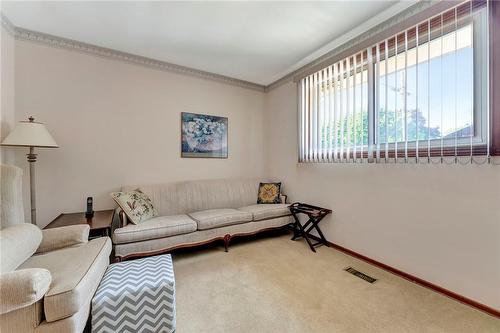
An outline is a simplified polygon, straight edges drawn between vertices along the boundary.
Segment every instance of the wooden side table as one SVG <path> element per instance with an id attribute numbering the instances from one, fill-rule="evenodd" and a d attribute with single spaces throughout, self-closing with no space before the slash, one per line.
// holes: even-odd
<path id="1" fill-rule="evenodd" d="M 55 228 L 65 226 L 83 224 L 88 224 L 90 228 L 89 238 L 102 237 L 111 235 L 111 228 L 113 220 L 115 210 L 111 209 L 112 210 L 95 211 L 93 218 L 87 219 L 84 212 L 72 213 L 65 213 L 61 214 L 55 219 L 47 225 L 44 229 Z"/>

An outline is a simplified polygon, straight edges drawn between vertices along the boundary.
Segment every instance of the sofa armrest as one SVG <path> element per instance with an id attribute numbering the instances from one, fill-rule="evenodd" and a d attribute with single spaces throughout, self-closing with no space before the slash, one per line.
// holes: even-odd
<path id="1" fill-rule="evenodd" d="M 284 194 L 280 194 L 281 202 L 286 204 L 287 202 L 288 196 Z"/>
<path id="2" fill-rule="evenodd" d="M 29 269 L 24 269 L 8 272 L 0 275 L 0 314 L 4 314 L 33 304 L 40 300 L 46 293 L 49 289 L 52 280 L 50 272 L 48 270 L 40 268 L 33 268 Z"/>
<path id="3" fill-rule="evenodd" d="M 127 216 L 124 211 L 121 208 L 117 208 L 117 210 L 119 218 L 119 228 L 121 228 L 127 225 L 128 224 L 128 220 Z"/>
<path id="4" fill-rule="evenodd" d="M 62 248 L 80 244 L 83 244 L 88 242 L 90 227 L 87 225 L 73 225 L 71 226 L 67 226 L 49 229 L 42 230 L 42 241 L 36 252 L 37 253 L 41 253 L 48 252 Z"/>

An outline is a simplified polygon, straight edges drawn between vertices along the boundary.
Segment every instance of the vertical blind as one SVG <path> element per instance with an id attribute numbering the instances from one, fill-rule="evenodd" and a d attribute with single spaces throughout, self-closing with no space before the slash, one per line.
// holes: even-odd
<path id="1" fill-rule="evenodd" d="M 488 53 L 488 4 L 486 0 L 465 2 L 356 53 L 304 78 L 299 81 L 299 162 L 368 162 L 467 163 L 484 163 L 489 161 Z"/>

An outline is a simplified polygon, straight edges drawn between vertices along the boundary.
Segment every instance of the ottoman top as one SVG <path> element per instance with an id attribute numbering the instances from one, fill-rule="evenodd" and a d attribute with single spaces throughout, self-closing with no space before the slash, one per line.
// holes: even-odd
<path id="1" fill-rule="evenodd" d="M 102 295 L 108 293 L 116 294 L 129 293 L 133 294 L 145 288 L 153 288 L 155 289 L 161 285 L 167 284 L 173 287 L 175 282 L 172 259 L 170 254 L 166 254 L 123 262 L 109 265 L 97 290 L 94 298 L 98 298 Z"/>

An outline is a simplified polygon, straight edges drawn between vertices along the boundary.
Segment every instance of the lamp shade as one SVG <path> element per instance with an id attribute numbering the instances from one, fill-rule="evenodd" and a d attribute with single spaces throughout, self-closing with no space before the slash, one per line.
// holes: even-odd
<path id="1" fill-rule="evenodd" d="M 43 123 L 35 122 L 33 117 L 29 117 L 29 121 L 22 121 L 18 123 L 14 129 L 2 142 L 2 146 L 13 146 L 34 147 L 57 148 L 58 146 L 54 139 L 50 134 Z"/>

